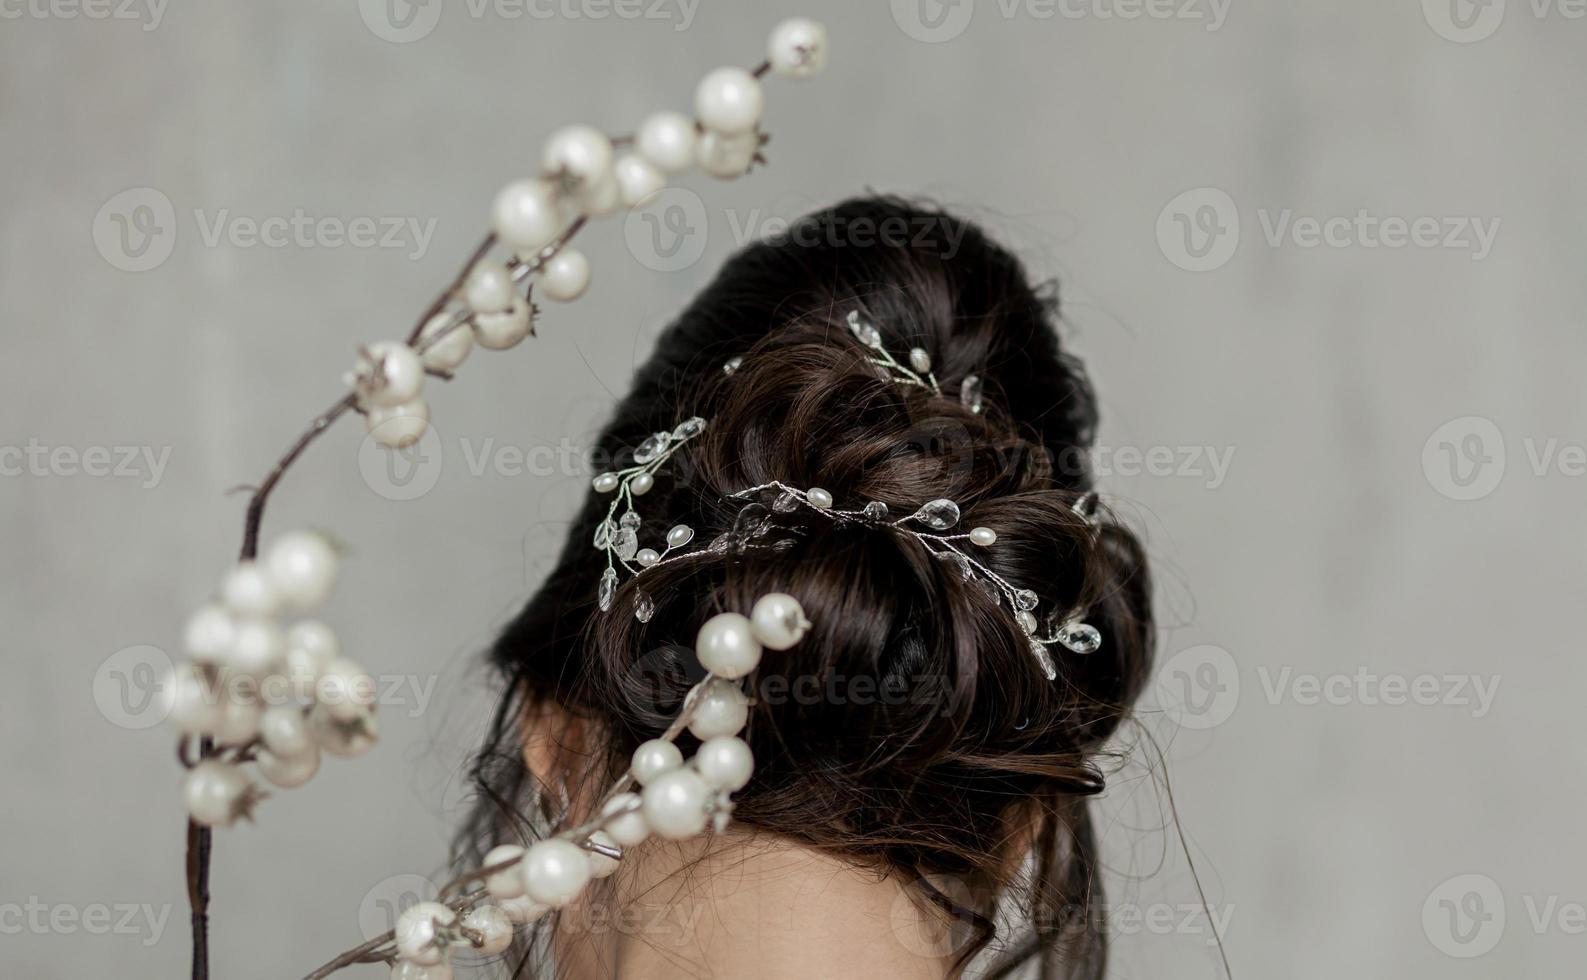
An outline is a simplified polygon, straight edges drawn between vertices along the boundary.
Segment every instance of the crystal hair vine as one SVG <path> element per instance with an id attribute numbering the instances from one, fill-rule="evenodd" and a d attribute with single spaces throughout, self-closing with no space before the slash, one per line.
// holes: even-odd
<path id="1" fill-rule="evenodd" d="M 533 174 L 505 185 L 490 204 L 489 231 L 403 339 L 362 344 L 337 400 L 313 420 L 250 493 L 239 556 L 216 593 L 188 619 L 182 641 L 192 660 L 175 667 L 161 688 L 163 712 L 177 732 L 187 826 L 186 863 L 195 980 L 208 980 L 210 871 L 214 831 L 250 819 L 264 794 L 253 776 L 282 789 L 303 786 L 319 771 L 321 755 L 362 756 L 377 740 L 378 688 L 372 675 L 344 654 L 335 631 L 310 615 L 328 599 L 339 574 L 344 551 L 327 533 L 291 530 L 260 551 L 264 508 L 285 474 L 322 434 L 346 415 L 362 415 L 369 444 L 406 451 L 430 431 L 427 381 L 451 381 L 475 347 L 504 352 L 536 334 L 537 294 L 565 304 L 579 300 L 591 283 L 590 261 L 569 244 L 592 220 L 651 203 L 673 178 L 694 167 L 719 180 L 737 179 L 762 162 L 764 78 L 807 79 L 822 73 L 829 55 L 826 29 L 812 19 L 790 18 L 774 27 L 759 65 L 708 71 L 694 91 L 693 113 L 652 112 L 629 134 L 612 137 L 588 125 L 567 125 L 548 136 Z M 452 955 L 499 955 L 513 943 L 515 930 L 574 900 L 589 880 L 615 872 L 624 848 L 651 836 L 681 839 L 724 824 L 753 767 L 749 746 L 739 738 L 748 704 L 736 680 L 755 669 L 763 649 L 787 650 L 810 626 L 794 597 L 775 593 L 758 600 L 748 616 L 726 612 L 706 621 L 695 641 L 708 676 L 689 692 L 677 717 L 661 736 L 643 745 L 594 817 L 528 846 L 498 846 L 481 866 L 441 888 L 438 899 L 405 910 L 395 928 L 343 953 L 308 975 L 317 980 L 356 964 L 387 963 L 398 980 L 450 980 Z M 612 476 L 611 491 L 621 491 L 601 529 L 615 567 L 668 559 L 693 533 L 657 552 L 638 549 L 633 501 L 650 489 L 656 470 L 704 426 L 692 418 L 642 444 L 633 468 Z M 673 742 L 686 729 L 702 740 L 687 763 Z"/>
<path id="2" fill-rule="evenodd" d="M 599 474 L 592 483 L 596 492 L 616 494 L 595 534 L 594 546 L 607 554 L 608 562 L 597 587 L 597 604 L 603 613 L 611 610 L 620 581 L 619 566 L 636 577 L 649 567 L 706 554 L 721 554 L 753 548 L 773 528 L 774 516 L 805 508 L 837 524 L 885 527 L 913 539 L 996 605 L 1009 610 L 1026 637 L 1032 656 L 1048 681 L 1057 680 L 1057 668 L 1048 647 L 1055 643 L 1080 656 L 1095 652 L 1102 644 L 1101 632 L 1085 621 L 1089 610 L 1074 610 L 1046 635 L 1040 635 L 1039 598 L 1034 591 L 1011 583 L 959 545 L 964 541 L 983 549 L 996 545 L 999 536 L 993 528 L 979 526 L 962 533 L 944 534 L 960 525 L 961 507 L 946 497 L 930 501 L 906 516 L 891 521 L 887 504 L 872 500 L 856 510 L 837 509 L 832 493 L 818 487 L 800 489 L 775 480 L 732 493 L 728 499 L 747 501 L 737 514 L 733 527 L 702 548 L 683 551 L 696 535 L 693 527 L 677 523 L 666 534 L 664 551 L 638 547 L 642 521 L 633 500 L 651 490 L 657 469 L 707 426 L 704 418 L 692 417 L 673 430 L 656 432 L 639 445 L 632 468 Z M 866 358 L 884 378 L 942 395 L 927 352 L 918 347 L 911 350 L 907 368 L 887 351 L 876 327 L 852 310 L 846 320 L 855 338 L 871 352 Z M 649 622 L 656 608 L 648 592 L 636 591 L 633 613 L 640 622 Z M 1093 529 L 1095 493 L 1087 491 L 1070 508 Z M 975 382 L 965 406 L 977 414 L 982 409 L 980 379 L 971 374 L 964 385 Z M 723 367 L 730 376 L 743 361 L 736 356 Z M 794 542 L 784 538 L 771 547 L 789 547 Z"/>

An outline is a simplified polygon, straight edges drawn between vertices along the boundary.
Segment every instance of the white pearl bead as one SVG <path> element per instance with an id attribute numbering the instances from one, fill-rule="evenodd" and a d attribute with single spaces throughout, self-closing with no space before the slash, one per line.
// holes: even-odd
<path id="1" fill-rule="evenodd" d="M 260 721 L 260 735 L 266 748 L 277 756 L 286 759 L 313 753 L 317 755 L 317 747 L 310 736 L 304 711 L 296 705 L 274 705 L 265 709 Z"/>
<path id="2" fill-rule="evenodd" d="M 180 731 L 194 736 L 211 734 L 222 724 L 223 716 L 219 693 L 214 690 L 200 671 L 191 664 L 184 664 L 175 667 L 166 677 L 161 689 L 162 704 L 168 720 Z"/>
<path id="3" fill-rule="evenodd" d="M 661 739 L 651 739 L 638 746 L 632 755 L 630 770 L 635 780 L 642 785 L 647 784 L 665 772 L 675 769 L 682 765 L 682 753 L 674 743 Z"/>
<path id="4" fill-rule="evenodd" d="M 656 565 L 661 559 L 661 555 L 653 549 L 646 548 L 638 551 L 635 556 L 635 560 L 643 567 L 650 567 Z"/>
<path id="5" fill-rule="evenodd" d="M 595 491 L 599 493 L 609 493 L 615 491 L 620 484 L 620 478 L 616 473 L 607 472 L 599 475 L 591 482 Z"/>
<path id="6" fill-rule="evenodd" d="M 613 150 L 610 140 L 598 130 L 586 125 L 571 125 L 553 132 L 545 144 L 541 161 L 544 174 L 549 177 L 565 175 L 587 185 L 598 182 L 608 177 L 613 161 Z"/>
<path id="7" fill-rule="evenodd" d="M 486 259 L 474 268 L 465 282 L 463 299 L 474 313 L 498 313 L 509 309 L 516 294 L 511 274 L 504 264 Z"/>
<path id="8" fill-rule="evenodd" d="M 425 367 L 432 370 L 449 373 L 455 372 L 464 362 L 473 349 L 474 341 L 473 334 L 466 323 L 454 325 L 455 319 L 453 312 L 442 310 L 425 323 L 420 336 L 421 345 L 428 344 L 421 356 Z M 431 340 L 439 335 L 439 340 Z"/>
<path id="9" fill-rule="evenodd" d="M 339 644 L 334 632 L 328 625 L 316 620 L 301 620 L 293 625 L 287 632 L 287 644 L 289 651 L 302 651 L 318 665 L 316 676 L 323 667 L 339 655 Z"/>
<path id="10" fill-rule="evenodd" d="M 482 348 L 494 351 L 507 350 L 517 345 L 531 333 L 531 311 L 529 303 L 515 293 L 511 304 L 501 312 L 475 314 L 472 320 L 472 331 L 475 339 Z"/>
<path id="11" fill-rule="evenodd" d="M 542 918 L 550 911 L 549 907 L 535 902 L 525 894 L 515 898 L 500 900 L 499 906 L 515 924 L 522 925 L 530 924 Z"/>
<path id="12" fill-rule="evenodd" d="M 750 619 L 736 613 L 723 613 L 712 617 L 702 626 L 696 637 L 696 651 L 701 664 L 713 674 L 730 679 L 743 677 L 755 669 L 761 659 L 762 645 L 755 637 Z"/>
<path id="13" fill-rule="evenodd" d="M 254 677 L 262 677 L 278 671 L 282 663 L 286 648 L 286 635 L 273 620 L 249 617 L 237 620 L 235 628 L 233 647 L 225 663 L 235 672 Z"/>
<path id="14" fill-rule="evenodd" d="M 687 169 L 693 163 L 696 137 L 696 127 L 694 121 L 677 112 L 660 112 L 647 117 L 641 124 L 636 134 L 635 147 L 640 154 L 665 173 L 677 173 Z"/>
<path id="15" fill-rule="evenodd" d="M 993 545 L 997 540 L 997 535 L 995 531 L 986 527 L 976 527 L 970 531 L 970 539 L 974 544 L 985 547 Z"/>
<path id="16" fill-rule="evenodd" d="M 807 500 L 812 507 L 823 510 L 831 508 L 834 502 L 831 493 L 821 488 L 812 488 L 807 491 Z"/>
<path id="17" fill-rule="evenodd" d="M 688 725 L 689 731 L 701 740 L 727 735 L 735 735 L 743 729 L 748 717 L 748 699 L 737 684 L 715 678 L 696 698 Z"/>
<path id="18" fill-rule="evenodd" d="M 339 757 L 351 758 L 363 755 L 369 751 L 378 739 L 378 725 L 376 713 L 371 707 L 358 720 L 358 725 L 336 719 L 325 706 L 317 705 L 309 713 L 309 728 L 316 742 L 323 750 Z"/>
<path id="19" fill-rule="evenodd" d="M 586 850 L 587 855 L 590 865 L 592 876 L 597 879 L 608 877 L 617 871 L 620 866 L 619 860 L 594 850 Z M 609 833 L 602 830 L 596 830 L 590 836 L 590 842 L 612 848 L 619 846 Z"/>
<path id="20" fill-rule="evenodd" d="M 462 926 L 480 934 L 480 943 L 477 947 L 470 941 L 465 941 L 470 949 L 481 955 L 491 956 L 505 952 L 511 945 L 514 935 L 514 925 L 504 910 L 494 906 L 481 906 L 470 910 L 463 917 Z"/>
<path id="21" fill-rule="evenodd" d="M 601 178 L 584 186 L 576 196 L 576 200 L 582 212 L 590 216 L 602 216 L 610 214 L 616 210 L 622 202 L 621 187 L 614 173 L 610 171 Z"/>
<path id="22" fill-rule="evenodd" d="M 729 792 L 737 791 L 747 784 L 753 774 L 753 755 L 749 746 L 741 739 L 729 735 L 706 740 L 695 754 L 694 763 L 701 777 L 713 788 Z"/>
<path id="23" fill-rule="evenodd" d="M 425 377 L 422 360 L 412 348 L 402 342 L 387 340 L 368 344 L 360 354 L 359 365 L 361 372 L 368 372 L 371 376 L 360 379 L 358 384 L 362 405 L 389 407 L 413 400 L 421 393 Z"/>
<path id="24" fill-rule="evenodd" d="M 405 960 L 398 959 L 392 965 L 390 980 L 454 980 L 454 970 L 450 962 L 444 961 L 430 965 L 424 965 Z"/>
<path id="25" fill-rule="evenodd" d="M 267 750 L 259 752 L 256 760 L 262 775 L 273 785 L 283 788 L 297 788 L 310 781 L 320 768 L 321 756 L 318 746 L 310 746 L 310 751 L 296 756 L 284 757 Z"/>
<path id="26" fill-rule="evenodd" d="M 237 816 L 238 805 L 252 785 L 247 777 L 234 765 L 212 759 L 198 763 L 186 776 L 183 786 L 183 798 L 188 813 L 195 822 L 212 827 L 229 827 Z"/>
<path id="27" fill-rule="evenodd" d="M 617 795 L 612 799 L 603 812 L 607 814 L 622 812 L 619 816 L 609 818 L 605 825 L 605 830 L 620 847 L 631 847 L 639 844 L 650 836 L 650 829 L 640 808 L 641 799 L 636 793 L 626 792 Z"/>
<path id="28" fill-rule="evenodd" d="M 418 902 L 399 915 L 395 930 L 396 949 L 399 956 L 409 961 L 426 966 L 432 966 L 446 960 L 446 945 L 438 933 L 456 923 L 456 914 L 449 906 L 436 902 Z"/>
<path id="29" fill-rule="evenodd" d="M 826 30 L 820 23 L 804 18 L 792 18 L 777 25 L 771 34 L 768 46 L 769 60 L 773 70 L 781 76 L 802 79 L 811 77 L 823 71 L 827 63 L 828 43 Z"/>
<path id="30" fill-rule="evenodd" d="M 555 187 L 547 181 L 525 179 L 508 184 L 496 197 L 492 210 L 492 225 L 497 238 L 508 248 L 522 252 L 535 252 L 551 242 L 560 233 L 561 223 Z"/>
<path id="31" fill-rule="evenodd" d="M 772 593 L 759 598 L 752 609 L 751 621 L 756 637 L 764 647 L 774 650 L 787 650 L 802 639 L 810 625 L 800 604 L 793 596 L 782 593 Z"/>
<path id="32" fill-rule="evenodd" d="M 429 421 L 429 409 L 426 399 L 419 398 L 399 406 L 371 408 L 366 417 L 366 429 L 375 442 L 388 448 L 401 449 L 413 445 L 425 434 Z"/>
<path id="33" fill-rule="evenodd" d="M 327 665 L 316 687 L 316 699 L 333 718 L 344 722 L 358 720 L 375 701 L 378 691 L 374 679 L 357 663 L 347 658 L 339 657 Z"/>
<path id="34" fill-rule="evenodd" d="M 217 744 L 228 747 L 242 746 L 252 742 L 258 735 L 263 708 L 252 693 L 222 690 L 219 702 L 221 716 L 220 721 L 212 734 Z"/>
<path id="35" fill-rule="evenodd" d="M 677 769 L 662 775 L 644 789 L 642 796 L 645 819 L 658 836 L 672 840 L 681 840 L 698 834 L 705 829 L 708 818 L 705 808 L 711 794 L 710 788 L 700 775 L 690 769 Z"/>
<path id="36" fill-rule="evenodd" d="M 271 616 L 280 610 L 280 598 L 263 568 L 253 561 L 245 561 L 234 567 L 227 575 L 222 586 L 222 597 L 228 609 L 239 616 Z"/>
<path id="37" fill-rule="evenodd" d="M 562 302 L 571 302 L 583 295 L 590 282 L 590 266 L 586 257 L 576 249 L 563 248 L 542 267 L 539 275 L 541 287 L 545 295 L 554 300 Z"/>
<path id="38" fill-rule="evenodd" d="M 760 85 L 750 72 L 738 67 L 723 67 L 710 72 L 700 82 L 695 95 L 696 116 L 706 129 L 726 133 L 740 133 L 753 129 L 761 118 L 763 99 Z"/>
<path id="39" fill-rule="evenodd" d="M 195 660 L 202 662 L 212 662 L 223 661 L 229 654 L 233 644 L 235 628 L 233 618 L 226 608 L 217 603 L 208 603 L 197 610 L 188 620 L 184 632 L 184 647 Z"/>
<path id="40" fill-rule="evenodd" d="M 524 889 L 521 865 L 513 865 L 503 870 L 496 872 L 486 877 L 485 886 L 490 895 L 497 900 L 505 900 L 521 897 L 524 893 Z M 507 844 L 492 848 L 484 857 L 481 867 L 488 867 L 510 860 L 522 858 L 525 850 L 522 846 Z"/>
<path id="41" fill-rule="evenodd" d="M 537 842 L 530 847 L 523 861 L 523 874 L 527 895 L 537 903 L 560 908 L 575 899 L 590 879 L 591 871 L 588 859 L 581 848 L 567 840 L 553 838 Z"/>
<path id="42" fill-rule="evenodd" d="M 666 539 L 669 548 L 677 548 L 687 544 L 693 539 L 694 533 L 691 527 L 679 524 L 669 529 Z"/>
<path id="43" fill-rule="evenodd" d="M 696 159 L 702 170 L 716 178 L 730 180 L 743 176 L 750 169 L 759 148 L 759 138 L 752 132 L 740 134 L 726 134 L 709 130 L 698 139 Z"/>
<path id="44" fill-rule="evenodd" d="M 324 535 L 311 531 L 294 531 L 282 536 L 272 543 L 264 558 L 264 568 L 276 592 L 286 606 L 300 610 L 316 608 L 329 598 L 336 581 L 338 558 L 334 548 Z"/>
<path id="45" fill-rule="evenodd" d="M 636 475 L 630 480 L 629 487 L 631 493 L 636 496 L 642 496 L 650 491 L 654 485 L 654 477 L 648 473 L 641 473 Z"/>
<path id="46" fill-rule="evenodd" d="M 915 347 L 910 350 L 909 355 L 911 366 L 917 373 L 924 374 L 931 372 L 932 364 L 929 353 L 921 347 Z"/>
<path id="47" fill-rule="evenodd" d="M 656 166 L 638 154 L 625 154 L 616 161 L 614 171 L 623 205 L 630 207 L 642 206 L 665 187 L 665 176 Z"/>

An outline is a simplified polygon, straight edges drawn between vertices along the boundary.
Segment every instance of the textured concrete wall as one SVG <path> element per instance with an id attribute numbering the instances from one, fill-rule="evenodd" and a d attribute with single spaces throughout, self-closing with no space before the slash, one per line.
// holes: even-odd
<path id="1" fill-rule="evenodd" d="M 223 490 L 258 478 L 312 414 L 333 398 L 355 343 L 401 333 L 475 242 L 495 188 L 527 170 L 549 128 L 574 120 L 622 131 L 651 109 L 684 106 L 706 67 L 753 61 L 777 17 L 806 10 L 831 25 L 832 68 L 819 82 L 769 87 L 770 168 L 725 187 L 691 176 L 653 224 L 611 220 L 584 236 L 596 283 L 583 302 L 546 311 L 539 338 L 506 355 L 480 353 L 432 400 L 445 461 L 428 493 L 400 501 L 378 463 L 361 470 L 356 425 L 329 433 L 281 488 L 265 530 L 324 524 L 356 547 L 328 616 L 358 659 L 415 684 L 386 709 L 380 749 L 267 802 L 259 825 L 218 835 L 214 942 L 220 977 L 294 976 L 357 939 L 389 902 L 439 865 L 463 789 L 455 768 L 480 731 L 488 695 L 474 655 L 540 576 L 587 479 L 577 455 L 665 321 L 737 244 L 807 210 L 867 188 L 931 194 L 982 219 L 1064 287 L 1073 346 L 1089 360 L 1104 398 L 1104 486 L 1148 538 L 1160 575 L 1163 674 L 1143 723 L 1167 747 L 1180 818 L 1242 977 L 1562 977 L 1583 959 L 1583 780 L 1581 610 L 1587 580 L 1583 295 L 1585 18 L 1529 0 L 1323 3 L 1085 0 L 1052 3 L 812 0 L 798 4 L 649 1 L 637 8 L 574 0 L 524 6 L 452 2 L 387 16 L 379 3 L 128 2 L 109 17 L 17 0 L 0 26 L 0 279 L 4 300 L 4 551 L 0 958 L 8 975 L 42 978 L 181 975 L 186 958 L 177 773 L 165 731 L 142 731 L 147 672 L 236 550 L 243 499 Z M 1121 977 L 1216 977 L 1205 924 L 1172 911 L 1197 900 L 1157 779 L 1137 765 L 1119 776 L 1104 805 Z M 248 219 L 398 221 L 373 247 L 341 242 L 324 223 L 277 247 L 250 241 Z M 107 926 L 74 918 L 95 905 L 114 906 Z"/>

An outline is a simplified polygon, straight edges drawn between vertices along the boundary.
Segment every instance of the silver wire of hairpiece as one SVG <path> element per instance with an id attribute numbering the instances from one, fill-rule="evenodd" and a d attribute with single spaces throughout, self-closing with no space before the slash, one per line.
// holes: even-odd
<path id="1" fill-rule="evenodd" d="M 964 581 L 971 583 L 1000 608 L 1009 608 L 1030 643 L 1031 652 L 1048 680 L 1056 680 L 1057 670 L 1047 645 L 1057 643 L 1079 655 L 1094 653 L 1101 645 L 1100 631 L 1084 622 L 1088 610 L 1074 610 L 1049 636 L 1038 635 L 1040 620 L 1035 612 L 1041 601 L 1035 592 L 1012 583 L 958 546 L 965 541 L 984 549 L 996 544 L 999 535 L 989 527 L 977 527 L 963 533 L 937 533 L 951 531 L 960 523 L 961 511 L 956 502 L 943 498 L 930 501 L 904 517 L 890 521 L 887 504 L 873 500 L 857 511 L 834 508 L 832 495 L 820 487 L 803 490 L 776 480 L 730 494 L 733 499 L 748 499 L 769 489 L 780 492 L 770 507 L 773 512 L 786 513 L 803 506 L 838 524 L 854 523 L 891 528 L 916 540 L 932 555 L 952 566 Z"/>
<path id="2" fill-rule="evenodd" d="M 707 421 L 697 416 L 685 420 L 672 429 L 654 432 L 635 449 L 633 467 L 601 473 L 592 483 L 598 493 L 615 493 L 606 515 L 597 527 L 593 542 L 595 549 L 606 552 L 607 566 L 601 577 L 597 591 L 598 606 L 604 612 L 611 608 L 619 582 L 618 566 L 635 575 L 644 568 L 662 563 L 676 550 L 687 545 L 694 537 L 693 528 L 679 523 L 668 530 L 662 551 L 640 547 L 637 536 L 643 520 L 635 508 L 635 498 L 645 495 L 653 487 L 656 472 L 684 445 L 705 430 Z M 648 622 L 654 612 L 654 605 L 649 596 L 642 592 L 636 596 L 634 614 L 642 622 Z"/>
<path id="3" fill-rule="evenodd" d="M 847 326 L 855 338 L 873 354 L 866 360 L 881 369 L 881 374 L 884 378 L 903 384 L 920 387 L 941 396 L 942 390 L 932 371 L 932 365 L 929 353 L 921 347 L 912 348 L 909 353 L 910 366 L 906 366 L 895 359 L 883 344 L 880 333 L 872 323 L 862 317 L 858 310 L 851 310 L 847 317 Z"/>

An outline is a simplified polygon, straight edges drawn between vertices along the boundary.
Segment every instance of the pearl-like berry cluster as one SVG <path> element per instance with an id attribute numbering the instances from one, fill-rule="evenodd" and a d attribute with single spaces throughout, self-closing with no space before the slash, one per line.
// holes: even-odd
<path id="1" fill-rule="evenodd" d="M 336 634 L 324 622 L 306 617 L 283 627 L 284 616 L 311 613 L 324 603 L 334 588 L 338 563 L 337 549 L 323 533 L 296 530 L 274 541 L 260 559 L 241 562 L 224 577 L 218 598 L 200 607 L 188 620 L 183 641 L 193 660 L 176 668 L 163 689 L 169 719 L 187 739 L 209 740 L 219 751 L 190 765 L 183 791 L 188 814 L 204 826 L 227 826 L 251 816 L 252 809 L 264 795 L 242 767 L 252 761 L 267 783 L 286 789 L 307 783 L 319 769 L 322 750 L 338 756 L 358 756 L 376 741 L 375 682 L 360 665 L 340 655 Z"/>
<path id="2" fill-rule="evenodd" d="M 586 124 L 569 125 L 552 133 L 542 148 L 538 175 L 512 181 L 497 194 L 490 211 L 492 234 L 478 259 L 460 280 L 451 297 L 430 315 L 409 342 L 383 341 L 364 347 L 347 379 L 372 439 L 389 448 L 409 447 L 425 434 L 431 415 L 422 391 L 426 373 L 448 378 L 459 369 L 475 345 L 494 351 L 508 350 L 532 334 L 537 313 L 530 287 L 518 288 L 533 275 L 544 297 L 569 303 L 583 296 L 592 278 L 588 257 L 567 243 L 585 221 L 651 202 L 672 177 L 695 165 L 715 178 L 734 179 L 750 171 L 766 139 L 759 128 L 765 103 L 760 78 L 768 72 L 795 79 L 813 77 L 824 68 L 828 54 L 826 30 L 814 21 L 795 17 L 778 25 L 769 39 L 767 61 L 755 70 L 724 66 L 708 73 L 696 87 L 693 118 L 676 112 L 659 112 L 644 119 L 633 136 L 613 138 Z M 512 253 L 505 261 L 484 254 L 497 244 Z"/>
<path id="3" fill-rule="evenodd" d="M 749 783 L 755 765 L 750 747 L 739 736 L 748 718 L 748 700 L 739 682 L 757 668 L 765 649 L 788 650 L 803 638 L 810 625 L 800 604 L 790 595 L 774 593 L 757 600 L 749 616 L 727 612 L 707 619 L 696 636 L 696 653 L 708 676 L 688 692 L 679 716 L 662 736 L 642 743 L 633 754 L 626 775 L 608 791 L 591 821 L 530 845 L 504 844 L 490 850 L 481 868 L 447 888 L 480 881 L 484 888 L 464 900 L 421 902 L 403 912 L 390 939 L 395 957 L 392 980 L 451 980 L 450 956 L 462 950 L 492 956 L 510 947 L 516 926 L 532 923 L 577 899 L 591 881 L 615 874 L 626 851 L 653 837 L 674 841 L 724 829 L 732 808 L 731 795 Z M 674 741 L 685 728 L 702 742 L 692 758 L 686 761 Z"/>

